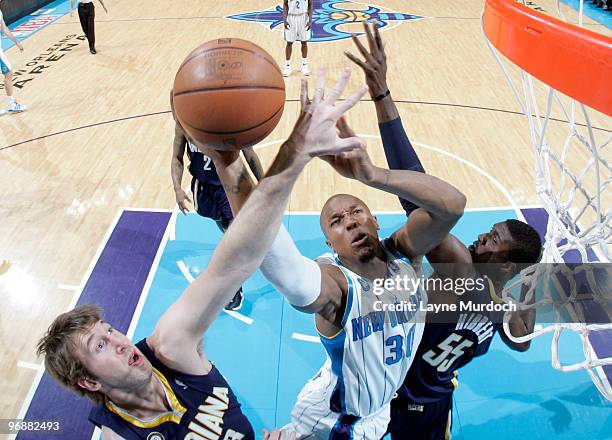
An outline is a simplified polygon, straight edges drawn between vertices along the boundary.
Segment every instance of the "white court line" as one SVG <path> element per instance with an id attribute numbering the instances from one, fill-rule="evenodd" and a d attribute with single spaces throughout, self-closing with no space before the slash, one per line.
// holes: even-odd
<path id="1" fill-rule="evenodd" d="M 61 290 L 78 291 L 80 290 L 80 286 L 75 285 L 59 284 L 58 284 L 57 288 Z"/>
<path id="2" fill-rule="evenodd" d="M 294 332 L 291 337 L 294 339 L 309 342 L 319 343 L 320 345 L 321 341 L 320 338 L 315 336 L 302 334 L 300 333 Z"/>
<path id="3" fill-rule="evenodd" d="M 25 368 L 41 372 L 45 371 L 44 370 L 44 366 L 41 364 L 34 363 L 23 361 L 18 361 L 17 364 L 18 367 Z"/>
<path id="4" fill-rule="evenodd" d="M 21 408 L 17 417 L 17 419 L 24 419 L 29 405 L 33 398 L 36 390 L 43 376 L 44 370 L 39 370 L 36 374 L 35 378 L 25 398 Z M 15 440 L 18 434 L 12 434 L 8 436 L 8 440 Z"/>
<path id="5" fill-rule="evenodd" d="M 128 338 L 132 339 L 136 327 L 141 315 L 144 305 L 148 296 L 153 279 L 157 271 L 161 257 L 166 246 L 171 228 L 172 218 L 176 216 L 176 212 L 173 212 L 164 232 L 153 262 L 142 290 L 128 329 L 126 335 Z"/>
<path id="6" fill-rule="evenodd" d="M 168 225 L 168 241 L 172 241 L 176 240 L 176 232 L 177 214 L 181 211 L 177 208 L 174 210 Z"/>
<path id="7" fill-rule="evenodd" d="M 89 278 L 96 264 L 119 220 L 124 210 L 120 209 L 111 223 L 105 234 L 105 235 L 81 281 L 79 287 L 66 311 L 73 309 L 78 301 Z M 17 419 L 24 419 L 39 383 L 43 375 L 43 371 L 39 371 L 28 392 L 23 402 L 17 417 Z M 16 439 L 16 434 L 12 434 L 9 439 Z"/>
<path id="8" fill-rule="evenodd" d="M 194 278 L 189 271 L 189 270 L 183 260 L 176 262 L 179 269 L 183 275 L 190 284 L 194 281 Z M 253 319 L 234 311 L 230 311 L 223 309 L 224 312 L 233 317 L 249 325 L 253 324 Z"/>

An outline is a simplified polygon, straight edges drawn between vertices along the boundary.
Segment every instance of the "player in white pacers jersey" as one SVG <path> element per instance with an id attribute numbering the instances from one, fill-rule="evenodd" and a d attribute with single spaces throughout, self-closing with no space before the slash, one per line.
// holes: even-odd
<path id="1" fill-rule="evenodd" d="M 296 431 L 299 439 L 376 439 L 384 436 L 389 418 L 389 403 L 400 386 L 414 356 L 424 326 L 412 309 L 424 295 L 421 290 L 414 289 L 408 280 L 417 277 L 407 260 L 423 255 L 439 243 L 462 215 L 466 198 L 454 187 L 430 175 L 406 170 L 387 170 L 373 165 L 363 148 L 351 152 L 325 158 L 335 170 L 344 176 L 407 199 L 421 207 L 411 214 L 410 220 L 385 240 L 378 239 L 378 222 L 362 200 L 346 194 L 335 195 L 326 202 L 321 212 L 320 223 L 333 254 L 322 257 L 316 262 L 301 255 L 287 231 L 282 226 L 260 268 L 263 273 L 296 309 L 314 314 L 317 328 L 329 357 L 325 365 L 300 393 L 287 430 Z M 224 186 L 240 188 L 243 203 L 249 193 L 242 176 L 246 170 L 240 161 L 228 167 L 216 167 Z M 355 136 L 343 119 L 338 124 L 340 136 L 349 139 Z M 314 102 L 320 100 L 325 83 L 318 81 Z M 390 304 L 403 304 L 404 310 L 393 312 L 388 309 Z M 408 287 L 393 285 L 398 279 L 407 283 Z"/>

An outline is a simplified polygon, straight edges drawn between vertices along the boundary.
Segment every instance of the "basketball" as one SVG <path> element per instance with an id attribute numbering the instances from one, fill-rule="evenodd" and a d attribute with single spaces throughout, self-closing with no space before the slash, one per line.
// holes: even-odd
<path id="1" fill-rule="evenodd" d="M 189 137 L 212 148 L 220 150 L 235 150 L 256 144 L 267 136 L 275 127 L 282 116 L 285 99 L 285 84 L 279 67 L 272 57 L 262 48 L 246 40 L 235 38 L 222 38 L 204 43 L 189 54 L 179 68 L 174 81 L 172 96 L 172 103 L 175 116 Z"/>

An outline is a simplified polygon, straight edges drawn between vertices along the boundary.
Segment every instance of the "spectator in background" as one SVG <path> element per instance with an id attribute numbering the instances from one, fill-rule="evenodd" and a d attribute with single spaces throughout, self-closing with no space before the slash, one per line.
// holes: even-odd
<path id="1" fill-rule="evenodd" d="M 88 41 L 91 54 L 96 54 L 97 52 L 95 48 L 95 29 L 94 27 L 95 11 L 93 0 L 78 0 L 78 13 L 82 29 Z M 70 6 L 71 10 L 70 15 L 72 18 L 74 9 L 74 4 L 75 0 L 70 0 Z M 102 0 L 98 0 L 107 14 L 108 10 Z"/>

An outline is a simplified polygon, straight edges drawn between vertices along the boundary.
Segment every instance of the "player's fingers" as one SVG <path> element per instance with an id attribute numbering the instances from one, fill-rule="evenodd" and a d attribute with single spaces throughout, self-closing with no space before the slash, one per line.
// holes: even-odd
<path id="1" fill-rule="evenodd" d="M 364 57 L 366 61 L 366 62 L 371 63 L 375 62 L 375 60 L 372 56 L 366 49 L 357 37 L 356 34 L 352 34 L 351 37 L 353 41 L 357 47 L 359 51 Z"/>
<path id="2" fill-rule="evenodd" d="M 361 150 L 365 149 L 366 145 L 365 140 L 357 136 L 352 137 L 339 139 L 337 142 L 337 146 L 341 153 L 343 153 L 342 158 L 349 159 L 357 157 L 361 154 Z"/>
<path id="3" fill-rule="evenodd" d="M 368 65 L 364 62 L 349 52 L 344 52 L 347 57 L 353 62 L 363 69 L 366 73 L 373 72 L 373 69 Z"/>
<path id="4" fill-rule="evenodd" d="M 305 78 L 301 78 L 301 90 L 300 94 L 301 108 L 301 112 L 305 112 L 307 108 L 310 103 L 310 100 L 308 94 L 308 82 Z"/>
<path id="5" fill-rule="evenodd" d="M 184 202 L 184 200 L 178 203 L 179 207 L 179 208 L 183 214 L 187 214 L 189 211 L 188 205 L 187 207 L 185 200 Z"/>
<path id="6" fill-rule="evenodd" d="M 322 67 L 319 70 L 316 85 L 313 101 L 313 104 L 316 105 L 323 99 L 325 83 L 326 68 Z"/>
<path id="7" fill-rule="evenodd" d="M 336 106 L 336 115 L 338 118 L 347 111 L 356 105 L 368 90 L 367 85 L 363 84 L 358 90 Z"/>
<path id="8" fill-rule="evenodd" d="M 365 154 L 365 148 L 366 148 L 364 140 L 355 136 L 354 138 L 363 140 L 363 146 L 351 149 L 352 150 L 342 152 L 339 156 L 341 159 L 348 160 L 355 159 L 361 157 Z"/>
<path id="9" fill-rule="evenodd" d="M 329 95 L 325 100 L 328 105 L 333 105 L 340 96 L 346 87 L 351 74 L 350 68 L 345 68 L 340 79 L 336 84 Z"/>
<path id="10" fill-rule="evenodd" d="M 270 436 L 270 434 L 268 430 L 267 429 L 263 429 L 262 433 L 263 435 L 263 440 L 269 440 Z"/>
<path id="11" fill-rule="evenodd" d="M 340 132 L 342 138 L 343 137 L 350 137 L 355 136 L 355 132 L 352 129 L 348 124 L 345 117 L 341 116 L 337 123 L 337 126 Z"/>
<path id="12" fill-rule="evenodd" d="M 374 36 L 377 48 L 384 53 L 384 47 L 380 33 L 379 28 L 380 30 L 380 25 L 377 23 L 375 23 L 374 30 Z"/>
<path id="13" fill-rule="evenodd" d="M 374 36 L 368 23 L 368 22 L 364 21 L 364 27 L 367 38 L 369 49 L 371 54 L 376 52 L 377 49 L 375 41 Z"/>
<path id="14" fill-rule="evenodd" d="M 186 194 L 185 198 L 190 202 L 192 202 L 192 200 L 188 194 Z"/>
<path id="15" fill-rule="evenodd" d="M 365 148 L 365 141 L 358 137 L 353 137 L 349 138 L 340 138 L 336 140 L 335 144 L 324 149 L 316 152 L 315 156 L 337 156 L 342 153 L 350 151 L 354 149 Z M 329 163 L 333 163 L 335 159 L 334 160 Z"/>
<path id="16" fill-rule="evenodd" d="M 331 165 L 333 165 L 334 161 L 334 156 L 328 155 L 322 155 L 324 156 L 319 156 L 322 160 L 330 164 Z"/>

